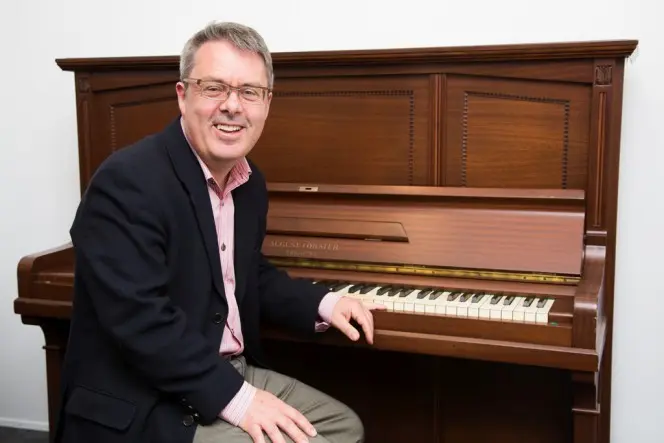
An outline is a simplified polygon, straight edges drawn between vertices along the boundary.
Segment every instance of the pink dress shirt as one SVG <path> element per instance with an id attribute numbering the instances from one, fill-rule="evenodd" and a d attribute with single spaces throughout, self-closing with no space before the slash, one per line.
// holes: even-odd
<path id="1" fill-rule="evenodd" d="M 216 181 L 207 167 L 194 150 L 192 149 L 203 171 L 207 183 L 217 234 L 224 288 L 229 310 L 220 345 L 220 355 L 224 356 L 241 354 L 244 349 L 242 330 L 235 294 L 234 249 L 234 205 L 231 191 L 248 181 L 251 170 L 246 158 L 239 160 L 229 173 L 225 186 L 220 186 Z M 232 400 L 221 412 L 219 416 L 233 425 L 238 426 L 252 401 L 257 389 L 245 381 L 241 388 Z M 340 296 L 329 292 L 322 300 L 319 309 L 319 315 L 322 321 L 317 321 L 313 326 L 317 332 L 325 331 L 329 326 L 333 309 Z"/>

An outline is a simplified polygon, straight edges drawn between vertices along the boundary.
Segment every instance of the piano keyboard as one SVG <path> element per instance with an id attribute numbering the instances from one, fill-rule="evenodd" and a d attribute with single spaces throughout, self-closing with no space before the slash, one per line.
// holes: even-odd
<path id="1" fill-rule="evenodd" d="M 413 288 L 396 285 L 357 284 L 337 281 L 322 280 L 313 282 L 317 284 L 326 285 L 329 291 L 370 303 L 385 305 L 388 311 L 430 315 L 436 315 L 495 320 L 546 324 L 549 320 L 549 313 L 554 303 L 554 298 L 546 297 L 483 292 L 470 292 L 437 288 Z"/>

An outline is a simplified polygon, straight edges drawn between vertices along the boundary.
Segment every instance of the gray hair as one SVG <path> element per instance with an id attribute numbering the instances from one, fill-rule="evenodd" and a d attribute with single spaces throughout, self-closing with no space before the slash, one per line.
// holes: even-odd
<path id="1" fill-rule="evenodd" d="M 261 56 L 264 62 L 266 68 L 268 83 L 268 88 L 272 89 L 274 81 L 274 76 L 271 55 L 264 40 L 260 34 L 252 28 L 241 24 L 230 22 L 211 22 L 205 27 L 193 35 L 186 43 L 182 51 L 180 58 L 180 79 L 188 78 L 193 68 L 195 55 L 198 49 L 205 43 L 209 41 L 218 41 L 223 40 L 232 43 L 236 48 L 253 52 Z"/>

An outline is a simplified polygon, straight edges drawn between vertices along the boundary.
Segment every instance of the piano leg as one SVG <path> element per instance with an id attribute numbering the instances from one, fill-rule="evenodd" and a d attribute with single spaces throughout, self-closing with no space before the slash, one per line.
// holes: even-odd
<path id="1" fill-rule="evenodd" d="M 573 414 L 574 438 L 574 443 L 599 443 L 599 421 L 600 415 L 598 373 L 584 372 L 576 372 L 572 374 L 574 402 L 572 410 Z"/>
<path id="2" fill-rule="evenodd" d="M 50 441 L 53 441 L 55 434 L 55 428 L 60 401 L 61 369 L 63 364 L 65 351 L 69 333 L 69 320 L 56 320 L 50 319 L 45 321 L 41 320 L 37 322 L 44 334 L 45 338 L 45 343 L 44 348 L 46 356 L 48 408 L 49 420 L 49 429 Z"/>

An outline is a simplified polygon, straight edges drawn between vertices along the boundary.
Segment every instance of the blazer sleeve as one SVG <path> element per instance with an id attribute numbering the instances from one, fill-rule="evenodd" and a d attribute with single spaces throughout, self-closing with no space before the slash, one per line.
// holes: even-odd
<path id="1" fill-rule="evenodd" d="M 83 197 L 70 232 L 75 253 L 77 281 L 85 287 L 85 293 L 90 297 L 101 326 L 118 345 L 127 363 L 157 390 L 174 395 L 190 404 L 199 413 L 202 422 L 211 422 L 242 387 L 243 379 L 230 363 L 219 358 L 217 350 L 200 334 L 187 327 L 187 320 L 182 310 L 170 301 L 169 293 L 166 242 L 168 226 L 158 204 L 160 195 L 155 184 L 151 184 L 125 164 L 109 161 L 99 169 Z"/>
<path id="2" fill-rule="evenodd" d="M 322 300 L 328 292 L 326 288 L 311 283 L 304 280 L 292 279 L 286 272 L 275 267 L 260 251 L 265 238 L 268 207 L 267 189 L 264 179 L 260 176 L 259 189 L 259 196 L 256 200 L 261 202 L 260 208 L 257 244 L 258 254 L 258 288 L 261 306 L 262 317 L 273 324 L 301 335 L 308 336 L 314 335 L 316 321 L 320 320 L 319 313 L 319 307 Z"/>

